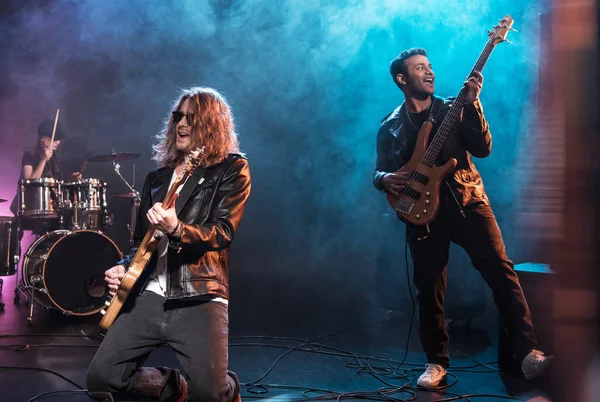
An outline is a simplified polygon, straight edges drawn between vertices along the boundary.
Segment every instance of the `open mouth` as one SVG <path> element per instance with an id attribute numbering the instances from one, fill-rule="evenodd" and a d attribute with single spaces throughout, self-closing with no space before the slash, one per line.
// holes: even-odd
<path id="1" fill-rule="evenodd" d="M 426 78 L 424 81 L 424 83 L 432 85 L 434 84 L 434 79 L 432 78 Z"/>
<path id="2" fill-rule="evenodd" d="M 190 134 L 186 132 L 179 131 L 178 134 L 178 138 L 190 137 L 189 136 Z"/>

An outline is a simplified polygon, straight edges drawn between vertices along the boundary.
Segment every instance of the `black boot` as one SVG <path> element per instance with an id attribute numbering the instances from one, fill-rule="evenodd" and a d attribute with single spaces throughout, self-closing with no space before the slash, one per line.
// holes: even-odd
<path id="1" fill-rule="evenodd" d="M 233 380 L 235 384 L 233 395 L 231 402 L 241 402 L 241 386 L 239 380 L 237 376 L 234 372 L 228 370 L 228 376 L 233 379 Z"/>

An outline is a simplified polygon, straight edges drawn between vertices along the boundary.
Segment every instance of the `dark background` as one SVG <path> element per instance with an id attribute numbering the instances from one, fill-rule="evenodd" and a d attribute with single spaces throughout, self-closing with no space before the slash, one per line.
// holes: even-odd
<path id="1" fill-rule="evenodd" d="M 107 1 L 11 0 L 0 5 L 0 196 L 13 199 L 23 150 L 34 145 L 38 123 L 61 110 L 60 120 L 69 137 L 61 143 L 60 155 L 66 172 L 78 170 L 87 156 L 117 152 L 140 152 L 142 158 L 121 163 L 124 176 L 131 180 L 134 163 L 138 190 L 147 172 L 155 167 L 151 159 L 151 145 L 181 88 L 200 85 L 214 87 L 225 95 L 233 107 L 242 148 L 250 162 L 254 188 L 233 249 L 230 269 L 232 326 L 247 329 L 301 323 L 307 320 L 337 326 L 379 320 L 382 308 L 407 312 L 410 306 L 404 265 L 404 227 L 391 215 L 383 196 L 371 186 L 375 158 L 375 139 L 380 120 L 402 101 L 401 92 L 394 86 L 388 71 L 389 62 L 403 49 L 417 45 L 427 48 L 437 76 L 436 91 L 441 96 L 455 96 L 487 40 L 486 31 L 508 12 L 521 32 L 509 34 L 514 45 L 499 44 L 484 71 L 485 83 L 481 97 L 494 139 L 493 155 L 477 162 L 505 238 L 509 255 L 518 263 L 529 259 L 516 222 L 521 184 L 527 178 L 520 167 L 529 154 L 530 124 L 534 118 L 540 42 L 538 13 L 544 11 L 539 1 L 352 1 L 214 0 L 169 2 L 154 0 Z M 490 297 L 481 278 L 462 251 L 456 247 L 451 260 L 447 303 L 449 316 L 476 316 L 490 311 Z M 107 164 L 89 164 L 84 175 L 108 182 L 109 206 L 117 222 L 107 233 L 125 251 L 127 243 L 128 201 L 111 197 L 128 191 Z M 0 205 L 1 215 L 10 214 L 6 203 Z M 77 264 L 85 270 L 85 260 Z"/>

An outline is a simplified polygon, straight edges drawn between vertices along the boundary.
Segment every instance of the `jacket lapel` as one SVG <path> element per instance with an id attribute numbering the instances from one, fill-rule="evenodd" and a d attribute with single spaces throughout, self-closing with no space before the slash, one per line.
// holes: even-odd
<path id="1" fill-rule="evenodd" d="M 157 176 L 151 184 L 151 194 L 152 206 L 157 202 L 163 202 L 169 189 L 169 186 L 173 172 L 173 168 L 168 167 L 160 171 Z"/>
<path id="2" fill-rule="evenodd" d="M 192 175 L 188 178 L 180 192 L 175 204 L 177 216 L 179 214 L 185 205 L 196 186 L 200 184 L 205 180 L 206 169 L 196 169 Z"/>

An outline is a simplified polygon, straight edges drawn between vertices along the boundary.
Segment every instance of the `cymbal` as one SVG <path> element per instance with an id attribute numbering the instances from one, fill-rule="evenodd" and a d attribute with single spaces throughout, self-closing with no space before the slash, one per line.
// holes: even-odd
<path id="1" fill-rule="evenodd" d="M 117 161 L 121 161 L 133 159 L 140 157 L 141 155 L 137 153 L 132 153 L 125 152 L 121 153 L 109 154 L 99 155 L 93 156 L 87 159 L 87 161 L 92 162 L 112 162 L 113 160 Z"/>
<path id="2" fill-rule="evenodd" d="M 8 200 L 4 198 L 0 197 L 0 203 L 5 202 L 9 201 Z"/>

